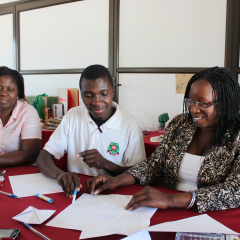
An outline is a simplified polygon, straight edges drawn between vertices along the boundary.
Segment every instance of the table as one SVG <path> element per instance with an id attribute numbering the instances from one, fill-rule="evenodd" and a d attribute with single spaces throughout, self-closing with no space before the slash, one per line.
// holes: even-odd
<path id="1" fill-rule="evenodd" d="M 144 144 L 146 153 L 146 157 L 149 158 L 151 155 L 154 150 L 155 152 L 155 150 L 159 144 L 160 143 L 155 142 L 151 142 L 150 139 L 152 137 L 160 136 L 160 135 L 159 131 L 152 131 L 154 132 L 149 132 L 149 134 L 148 135 L 144 135 Z"/>
<path id="2" fill-rule="evenodd" d="M 12 218 L 30 206 L 32 206 L 38 209 L 51 209 L 56 211 L 52 217 L 40 225 L 31 225 L 36 229 L 48 237 L 52 240 L 56 239 L 60 240 L 72 239 L 70 240 L 79 239 L 80 231 L 65 229 L 50 227 L 44 225 L 64 209 L 71 204 L 72 200 L 65 196 L 64 193 L 55 193 L 46 195 L 53 199 L 53 203 L 50 204 L 34 196 L 16 199 L 0 194 L 0 228 L 19 228 L 21 232 L 18 240 L 35 239 L 41 239 L 32 232 L 24 227 L 22 223 L 17 221 Z M 194 210 L 170 209 L 164 210 L 157 210 L 151 219 L 151 225 L 153 225 L 164 222 L 177 220 L 198 215 Z M 233 230 L 240 233 L 239 215 L 240 217 L 240 208 L 234 209 L 211 212 L 207 213 L 212 217 Z M 19 166 L 21 167 L 4 168 L 8 171 L 5 175 L 6 178 L 2 186 L 0 186 L 0 190 L 7 192 L 12 193 L 11 187 L 8 176 L 36 173 L 39 172 L 38 168 L 33 166 Z M 145 186 L 135 185 L 121 187 L 111 191 L 105 191 L 104 194 L 120 194 L 131 195 L 141 190 Z M 175 240 L 175 233 L 169 233 L 151 232 L 150 234 L 153 240 L 161 239 L 168 240 Z M 80 180 L 83 186 L 81 192 L 77 194 L 77 198 L 83 193 L 88 193 L 84 182 L 91 177 L 79 174 Z M 116 240 L 124 238 L 120 235 L 111 235 L 90 239 L 101 240 Z M 173 193 L 178 191 L 156 187 L 158 189 L 167 193 Z M 2 167 L 0 171 L 4 170 Z"/>

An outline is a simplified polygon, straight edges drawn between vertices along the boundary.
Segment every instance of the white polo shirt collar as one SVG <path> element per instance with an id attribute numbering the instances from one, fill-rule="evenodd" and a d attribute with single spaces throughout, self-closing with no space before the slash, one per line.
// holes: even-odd
<path id="1" fill-rule="evenodd" d="M 113 107 L 117 109 L 116 110 L 112 117 L 106 121 L 102 126 L 101 124 L 101 128 L 103 131 L 105 127 L 108 128 L 115 129 L 119 129 L 122 120 L 122 116 L 121 112 L 117 103 L 113 102 Z M 89 123 L 93 122 L 96 126 L 97 129 L 97 126 L 90 116 L 88 109 L 84 106 L 84 110 L 83 115 L 81 119 L 81 121 L 88 123 Z"/>

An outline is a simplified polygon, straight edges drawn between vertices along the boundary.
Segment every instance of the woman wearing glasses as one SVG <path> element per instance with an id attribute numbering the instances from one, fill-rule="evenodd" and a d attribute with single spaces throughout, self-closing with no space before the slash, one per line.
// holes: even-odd
<path id="1" fill-rule="evenodd" d="M 237 80 L 233 74 L 224 68 L 215 67 L 204 70 L 194 75 L 190 80 L 187 86 L 184 98 L 184 113 L 175 117 L 169 124 L 162 143 L 158 147 L 151 157 L 120 175 L 114 178 L 106 176 L 99 176 L 87 181 L 87 185 L 90 192 L 95 194 L 107 189 L 113 189 L 119 186 L 127 185 L 138 183 L 145 185 L 153 185 L 163 178 L 163 187 L 185 191 L 177 194 L 167 194 L 153 188 L 147 187 L 135 194 L 125 209 L 133 210 L 142 206 L 151 206 L 163 209 L 171 207 L 188 209 L 191 208 L 196 208 L 199 213 L 209 211 L 233 208 L 240 206 L 240 147 L 239 139 L 240 133 L 240 120 L 239 116 L 240 104 L 240 88 Z"/>

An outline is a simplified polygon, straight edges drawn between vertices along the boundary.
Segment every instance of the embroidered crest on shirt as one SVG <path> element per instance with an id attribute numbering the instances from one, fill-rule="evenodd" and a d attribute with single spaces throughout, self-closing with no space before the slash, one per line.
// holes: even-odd
<path id="1" fill-rule="evenodd" d="M 111 142 L 107 150 L 108 153 L 113 156 L 118 155 L 119 155 L 119 144 L 117 143 Z"/>

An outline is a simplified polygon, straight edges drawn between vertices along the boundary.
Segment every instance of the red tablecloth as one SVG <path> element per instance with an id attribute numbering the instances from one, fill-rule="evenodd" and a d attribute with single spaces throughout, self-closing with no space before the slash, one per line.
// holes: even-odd
<path id="1" fill-rule="evenodd" d="M 145 147 L 146 155 L 147 158 L 151 156 L 152 152 L 155 151 L 155 150 L 157 147 L 159 143 L 153 142 L 150 141 L 150 138 L 153 137 L 160 136 L 160 135 L 159 131 L 155 131 L 153 132 L 149 132 L 149 134 L 148 135 L 144 135 L 144 143 Z"/>
<path id="2" fill-rule="evenodd" d="M 22 223 L 17 221 L 12 218 L 30 206 L 32 206 L 38 209 L 49 209 L 56 210 L 53 216 L 42 224 L 38 225 L 32 225 L 34 228 L 53 240 L 79 239 L 80 231 L 71 230 L 51 227 L 44 225 L 50 220 L 68 206 L 72 200 L 65 196 L 64 193 L 47 194 L 47 196 L 53 199 L 53 203 L 50 204 L 34 196 L 16 199 L 0 194 L 0 228 L 19 228 L 21 232 L 18 240 L 35 239 L 41 239 L 32 232 L 24 227 Z M 158 210 L 151 219 L 151 225 L 153 225 L 164 222 L 177 220 L 193 216 L 198 215 L 194 210 L 168 209 L 164 210 Z M 211 216 L 236 232 L 240 232 L 239 215 L 240 217 L 240 208 L 234 209 L 212 212 L 207 213 Z M 39 172 L 38 168 L 33 166 L 22 166 L 18 167 L 7 168 L 6 178 L 2 186 L 0 186 L 0 190 L 7 192 L 12 193 L 11 187 L 8 176 L 36 173 Z M 110 194 L 110 193 L 131 195 L 141 190 L 144 186 L 135 185 L 123 187 L 110 191 L 106 191 L 105 194 Z M 151 233 L 150 234 L 153 240 L 161 239 L 168 240 L 175 240 L 175 233 Z M 83 193 L 88 193 L 84 183 L 90 176 L 79 175 L 83 187 L 80 193 L 78 193 L 77 198 Z M 121 239 L 124 237 L 120 235 L 111 235 L 93 239 L 100 240 Z M 156 187 L 165 193 L 172 193 L 177 191 Z M 2 167 L 0 171 L 4 170 Z"/>

